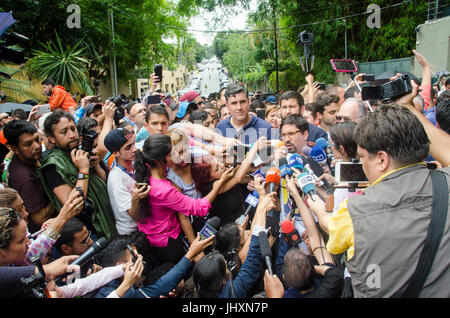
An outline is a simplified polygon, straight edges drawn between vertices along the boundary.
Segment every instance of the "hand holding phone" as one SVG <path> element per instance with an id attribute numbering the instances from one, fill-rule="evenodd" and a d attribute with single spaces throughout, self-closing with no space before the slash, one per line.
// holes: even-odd
<path id="1" fill-rule="evenodd" d="M 159 82 L 163 81 L 162 80 L 162 70 L 163 72 L 162 64 L 157 64 L 156 66 L 155 64 L 154 70 L 154 74 L 159 78 Z"/>

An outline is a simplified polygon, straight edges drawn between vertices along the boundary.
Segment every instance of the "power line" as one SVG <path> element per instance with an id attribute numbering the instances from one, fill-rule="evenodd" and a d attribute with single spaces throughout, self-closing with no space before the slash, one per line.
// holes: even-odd
<path id="1" fill-rule="evenodd" d="M 270 32 L 274 32 L 274 28 L 268 29 L 246 30 L 226 30 L 228 31 L 220 30 L 200 30 L 185 28 L 176 27 L 172 25 L 168 25 L 163 23 L 155 22 L 144 18 L 145 21 L 149 23 L 163 28 L 167 28 L 190 33 L 217 33 L 215 34 L 223 33 L 227 34 L 232 33 L 246 33 L 250 34 L 253 33 Z M 281 27 L 276 28 L 277 31 L 282 31 L 296 28 L 337 21 L 374 13 L 372 11 L 365 12 L 349 15 L 336 18 L 318 21 L 310 23 L 300 24 L 291 26 Z M 406 4 L 411 3 L 417 0 L 406 0 L 396 4 L 383 7 L 379 9 L 380 11 L 392 8 Z M 116 10 L 126 14 L 133 14 L 137 16 L 137 14 L 133 12 L 125 11 L 118 9 Z M 309 11 L 305 11 L 306 14 Z"/>

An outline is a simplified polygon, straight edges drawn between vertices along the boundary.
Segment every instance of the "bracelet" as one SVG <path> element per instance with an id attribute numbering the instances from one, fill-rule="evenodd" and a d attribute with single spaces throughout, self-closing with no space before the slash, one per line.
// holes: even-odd
<path id="1" fill-rule="evenodd" d="M 83 172 L 79 171 L 77 178 L 77 180 L 87 180 L 89 178 L 89 174 L 87 174 Z"/>
<path id="2" fill-rule="evenodd" d="M 49 227 L 45 230 L 44 234 L 51 239 L 56 240 L 54 241 L 58 240 L 58 238 L 62 235 L 51 228 Z"/>

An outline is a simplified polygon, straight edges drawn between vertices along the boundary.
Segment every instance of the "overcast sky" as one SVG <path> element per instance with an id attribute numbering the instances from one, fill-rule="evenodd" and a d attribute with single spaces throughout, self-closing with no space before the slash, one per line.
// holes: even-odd
<path id="1" fill-rule="evenodd" d="M 233 30 L 242 30 L 246 29 L 246 22 L 250 11 L 253 11 L 257 8 L 257 0 L 252 0 L 250 6 L 250 10 L 243 10 L 242 8 L 238 8 L 239 13 L 235 15 L 225 15 L 222 9 L 218 9 L 213 12 L 206 12 L 203 10 L 201 10 L 199 15 L 192 19 L 191 20 L 191 26 L 188 28 L 191 30 L 217 30 L 224 31 L 232 29 Z M 216 33 L 208 33 L 192 32 L 192 34 L 197 41 L 203 45 L 207 44 L 208 45 L 212 44 Z M 215 17 L 224 17 L 218 25 L 214 26 L 212 22 Z"/>

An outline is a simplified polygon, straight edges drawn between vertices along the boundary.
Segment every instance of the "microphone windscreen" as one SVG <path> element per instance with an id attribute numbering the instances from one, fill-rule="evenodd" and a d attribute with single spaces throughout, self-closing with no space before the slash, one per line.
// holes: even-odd
<path id="1" fill-rule="evenodd" d="M 312 148 L 308 146 L 306 146 L 302 148 L 302 152 L 305 156 L 310 157 Z"/>
<path id="2" fill-rule="evenodd" d="M 292 232 L 296 229 L 295 228 L 292 222 L 288 218 L 281 223 L 282 232 L 285 234 L 287 234 Z"/>
<path id="3" fill-rule="evenodd" d="M 315 143 L 317 147 L 318 146 L 321 147 L 323 149 L 324 149 L 328 147 L 328 143 L 326 139 L 322 137 L 321 137 L 317 139 Z"/>
<path id="4" fill-rule="evenodd" d="M 271 258 L 272 258 L 272 253 L 268 240 L 267 234 L 265 231 L 261 231 L 260 233 L 259 231 L 259 238 L 261 254 L 263 258 L 267 256 Z"/>
<path id="5" fill-rule="evenodd" d="M 269 169 L 266 175 L 266 183 L 273 183 L 277 185 L 279 185 L 281 178 L 281 173 L 280 169 L 276 167 L 273 167 Z"/>
<path id="6" fill-rule="evenodd" d="M 289 165 L 291 168 L 295 168 L 301 170 L 303 170 L 304 164 L 302 157 L 298 154 L 292 154 L 289 159 Z"/>
<path id="7" fill-rule="evenodd" d="M 283 157 L 279 159 L 279 167 L 281 167 L 285 165 L 288 165 L 288 161 L 287 161 L 286 157 Z"/>
<path id="8" fill-rule="evenodd" d="M 219 217 L 215 216 L 211 218 L 206 221 L 206 223 L 207 223 L 213 228 L 217 230 L 219 229 L 221 223 L 221 219 Z"/>
<path id="9" fill-rule="evenodd" d="M 324 149 L 317 145 L 313 147 L 311 151 L 311 158 L 315 161 L 321 164 L 325 164 L 327 161 L 327 156 L 324 150 Z"/>

